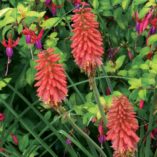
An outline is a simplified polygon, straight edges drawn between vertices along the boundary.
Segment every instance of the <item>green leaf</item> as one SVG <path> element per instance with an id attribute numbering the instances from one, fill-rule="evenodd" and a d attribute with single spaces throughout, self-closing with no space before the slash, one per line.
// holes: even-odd
<path id="1" fill-rule="evenodd" d="M 128 81 L 130 85 L 129 89 L 136 89 L 142 86 L 142 84 L 141 79 L 139 79 L 133 78 L 135 79 L 131 79 Z"/>
<path id="2" fill-rule="evenodd" d="M 49 20 L 43 21 L 43 23 L 41 25 L 42 28 L 45 29 L 50 29 L 50 28 L 58 25 L 58 24 L 61 20 L 62 19 L 58 17 L 54 17 L 52 18 L 47 19 Z"/>
<path id="3" fill-rule="evenodd" d="M 145 7 L 142 9 L 141 10 L 139 13 L 139 18 L 141 19 L 142 18 L 149 12 L 150 8 L 146 7 Z"/>
<path id="4" fill-rule="evenodd" d="M 112 0 L 112 5 L 114 6 L 120 4 L 121 4 L 122 0 Z"/>
<path id="5" fill-rule="evenodd" d="M 93 0 L 93 3 L 92 4 L 94 9 L 98 9 L 99 5 L 99 1 L 97 0 Z"/>
<path id="6" fill-rule="evenodd" d="M 150 51 L 150 47 L 145 47 L 141 49 L 140 52 L 139 56 L 143 57 L 149 53 Z"/>
<path id="7" fill-rule="evenodd" d="M 0 12 L 0 18 L 5 15 L 6 12 L 12 9 L 13 8 L 3 8 L 5 9 L 1 9 Z"/>
<path id="8" fill-rule="evenodd" d="M 49 120 L 52 114 L 52 113 L 53 112 L 50 111 L 46 112 L 46 114 L 44 116 L 45 119 L 48 120 Z"/>
<path id="9" fill-rule="evenodd" d="M 5 78 L 4 81 L 3 80 L 0 80 L 0 90 L 2 90 L 2 88 L 6 87 L 7 85 L 6 83 L 9 83 L 11 81 L 11 78 Z M 6 81 L 4 82 L 4 81 Z M 6 83 L 5 83 L 6 82 Z"/>
<path id="10" fill-rule="evenodd" d="M 32 84 L 34 81 L 34 79 L 36 71 L 34 68 L 29 68 L 26 73 L 26 81 L 29 85 L 33 85 Z"/>
<path id="11" fill-rule="evenodd" d="M 157 43 L 157 34 L 153 34 L 155 35 L 151 35 L 148 40 L 148 45 L 153 45 L 151 44 Z"/>
<path id="12" fill-rule="evenodd" d="M 147 93 L 146 89 L 142 89 L 138 92 L 139 98 L 139 99 L 146 100 L 146 93 Z"/>
<path id="13" fill-rule="evenodd" d="M 19 144 L 19 149 L 23 152 L 29 144 L 29 140 L 28 135 L 24 135 L 21 139 L 20 137 Z"/>
<path id="14" fill-rule="evenodd" d="M 44 16 L 46 12 L 45 11 L 40 13 L 35 11 L 28 11 L 26 15 L 26 16 L 35 17 L 40 17 L 40 18 Z"/>
<path id="15" fill-rule="evenodd" d="M 15 22 L 16 20 L 16 19 L 10 16 L 6 16 L 1 22 L 0 20 L 0 28 L 1 28 L 9 24 L 11 24 Z"/>
<path id="16" fill-rule="evenodd" d="M 116 61 L 116 70 L 118 70 L 123 64 L 126 57 L 127 56 L 123 55 L 119 57 Z"/>
<path id="17" fill-rule="evenodd" d="M 119 70 L 117 74 L 121 76 L 127 76 L 127 71 L 125 70 L 120 70 L 120 72 Z"/>
<path id="18" fill-rule="evenodd" d="M 131 0 L 122 0 L 122 6 L 123 10 L 126 10 L 128 8 L 130 1 Z"/>

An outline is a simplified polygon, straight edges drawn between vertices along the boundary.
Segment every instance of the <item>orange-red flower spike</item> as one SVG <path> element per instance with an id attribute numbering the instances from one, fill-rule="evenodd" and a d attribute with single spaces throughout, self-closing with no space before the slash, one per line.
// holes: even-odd
<path id="1" fill-rule="evenodd" d="M 36 82 L 35 86 L 38 87 L 37 92 L 37 94 L 43 102 L 48 104 L 53 107 L 57 107 L 65 98 L 67 94 L 67 83 L 64 69 L 63 68 L 62 64 L 57 63 L 60 59 L 58 55 L 53 53 L 54 49 L 50 48 L 48 50 L 42 51 L 38 54 L 37 64 L 36 68 L 37 72 L 35 78 L 36 81 L 37 79 L 37 84 Z"/>

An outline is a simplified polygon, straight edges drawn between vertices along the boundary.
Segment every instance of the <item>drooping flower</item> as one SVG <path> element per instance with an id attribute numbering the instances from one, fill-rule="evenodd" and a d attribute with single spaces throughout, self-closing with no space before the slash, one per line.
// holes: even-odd
<path id="1" fill-rule="evenodd" d="M 69 145 L 73 144 L 72 143 L 72 142 L 68 137 L 66 140 L 66 144 Z"/>
<path id="2" fill-rule="evenodd" d="M 102 63 L 102 56 L 104 52 L 103 47 L 102 37 L 99 31 L 98 30 L 99 25 L 97 21 L 94 19 L 96 18 L 94 14 L 91 12 L 91 8 L 79 7 L 81 8 L 75 9 L 74 10 L 74 15 L 72 16 L 73 26 L 72 24 L 73 30 L 73 36 L 71 37 L 72 45 L 71 43 L 72 53 L 74 58 L 77 65 L 86 73 L 90 76 L 94 74 L 97 67 L 99 67 Z"/>
<path id="3" fill-rule="evenodd" d="M 104 133 L 103 121 L 102 119 L 99 123 L 98 128 L 99 135 L 98 136 L 98 140 L 100 144 L 102 144 L 106 141 L 106 137 Z"/>
<path id="4" fill-rule="evenodd" d="M 51 8 L 52 15 L 55 16 L 57 11 L 57 5 L 54 3 L 52 3 Z"/>
<path id="5" fill-rule="evenodd" d="M 147 27 L 149 23 L 152 16 L 153 11 L 151 9 L 148 14 L 147 13 L 143 19 L 139 19 L 138 12 L 135 13 L 136 23 L 136 31 L 139 33 L 137 34 L 141 34 Z"/>
<path id="6" fill-rule="evenodd" d="M 43 102 L 48 104 L 53 107 L 57 107 L 61 101 L 62 102 L 64 100 L 67 94 L 67 85 L 65 73 L 62 65 L 57 62 L 61 59 L 60 58 L 57 54 L 53 54 L 54 50 L 51 48 L 48 49 L 43 51 L 38 54 L 37 65 L 36 67 L 37 73 L 35 77 L 35 80 L 37 80 L 37 82 L 34 86 L 38 87 L 37 92 L 37 94 L 39 97 Z"/>
<path id="7" fill-rule="evenodd" d="M 140 100 L 139 107 L 141 110 L 144 106 L 144 100 Z"/>
<path id="8" fill-rule="evenodd" d="M 82 1 L 83 0 L 74 0 L 73 3 L 75 7 L 79 7 L 81 5 Z"/>
<path id="9" fill-rule="evenodd" d="M 113 149 L 114 149 L 116 154 L 120 154 L 121 156 L 127 153 L 134 153 L 136 149 L 136 146 L 139 140 L 139 138 L 136 134 L 137 128 L 138 130 L 138 125 L 137 121 L 135 117 L 135 113 L 131 104 L 126 96 L 120 96 L 113 99 L 112 107 L 110 109 L 107 115 L 108 117 L 108 122 L 107 126 L 108 130 L 107 135 L 107 140 L 111 140 Z"/>
<path id="10" fill-rule="evenodd" d="M 18 39 L 14 41 L 11 36 L 11 34 L 7 42 L 5 39 L 2 41 L 3 46 L 6 47 L 6 54 L 9 60 L 12 58 L 13 54 L 13 48 L 17 46 L 19 41 L 19 38 L 16 38 Z"/>
<path id="11" fill-rule="evenodd" d="M 33 34 L 31 39 L 32 41 L 30 42 L 35 43 L 36 48 L 38 49 L 42 49 L 42 46 L 41 39 L 43 35 L 44 31 L 42 28 L 40 32 L 37 36 L 35 33 Z"/>
<path id="12" fill-rule="evenodd" d="M 31 40 L 32 36 L 33 36 L 35 35 L 34 31 L 29 29 L 30 28 L 25 27 L 27 28 L 23 29 L 22 33 L 25 35 L 27 45 L 28 44 L 32 44 Z"/>
<path id="13" fill-rule="evenodd" d="M 0 121 L 4 121 L 5 117 L 6 116 L 2 113 L 0 113 Z"/>
<path id="14" fill-rule="evenodd" d="M 130 49 L 128 47 L 127 52 L 128 56 L 130 60 L 132 60 L 134 56 L 133 55 Z"/>
<path id="15" fill-rule="evenodd" d="M 14 143 L 14 144 L 18 145 L 19 141 L 18 143 L 18 139 L 17 136 L 12 133 L 11 134 L 12 139 Z"/>
<path id="16" fill-rule="evenodd" d="M 157 18 L 153 18 L 150 22 L 151 24 L 150 33 L 149 31 L 150 35 L 151 35 L 156 33 L 157 27 Z"/>
<path id="17" fill-rule="evenodd" d="M 45 0 L 45 4 L 48 5 L 51 3 L 51 0 Z"/>
<path id="18" fill-rule="evenodd" d="M 157 136 L 157 128 L 153 129 L 153 130 L 150 135 L 152 139 L 156 138 Z"/>

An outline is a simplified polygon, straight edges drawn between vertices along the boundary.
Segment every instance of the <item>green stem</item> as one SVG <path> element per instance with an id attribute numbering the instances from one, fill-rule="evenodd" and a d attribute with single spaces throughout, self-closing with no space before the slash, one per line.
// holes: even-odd
<path id="1" fill-rule="evenodd" d="M 111 93 L 113 92 L 113 90 L 110 79 L 109 78 L 104 67 L 102 65 L 102 71 L 104 75 L 105 77 L 106 75 L 105 79 L 106 77 L 106 81 Z"/>
<path id="2" fill-rule="evenodd" d="M 93 91 L 97 105 L 98 105 L 98 108 L 100 112 L 102 118 L 104 122 L 105 125 L 107 123 L 106 116 L 105 115 L 103 106 L 102 106 L 99 97 L 100 99 L 100 96 L 99 92 L 97 88 L 96 82 L 94 78 L 91 78 L 91 82 L 92 80 L 91 84 L 92 82 Z"/>
<path id="3" fill-rule="evenodd" d="M 90 137 L 76 125 L 70 117 L 69 115 L 68 117 L 68 121 L 73 127 L 76 131 L 77 131 L 87 140 L 94 146 L 101 155 L 103 157 L 107 157 L 105 153 L 103 151 Z"/>
<path id="4" fill-rule="evenodd" d="M 149 123 L 148 127 L 148 131 L 149 131 L 152 129 L 153 123 L 153 114 L 154 104 L 156 103 L 157 99 L 157 95 L 154 94 L 154 95 L 151 107 L 150 108 Z M 150 157 L 150 147 L 151 143 L 150 132 L 149 133 L 146 139 L 145 155 L 145 157 Z"/>
<path id="5" fill-rule="evenodd" d="M 76 92 L 76 94 L 77 92 L 83 104 L 85 101 L 85 100 L 81 93 L 78 89 L 77 87 L 67 73 L 66 74 L 66 75 L 68 79 L 68 80 L 73 87 Z"/>

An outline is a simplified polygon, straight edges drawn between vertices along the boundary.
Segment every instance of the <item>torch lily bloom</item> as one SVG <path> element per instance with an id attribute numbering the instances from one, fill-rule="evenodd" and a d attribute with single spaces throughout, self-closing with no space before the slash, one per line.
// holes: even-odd
<path id="1" fill-rule="evenodd" d="M 95 14 L 92 13 L 92 9 L 90 7 L 86 8 L 87 7 L 82 7 L 78 9 L 74 9 L 74 14 L 72 17 L 73 24 L 72 25 L 73 31 L 72 29 L 73 35 L 71 38 L 72 44 L 71 43 L 72 53 L 76 63 L 80 68 L 82 70 L 89 76 L 89 78 L 93 77 L 96 71 L 96 68 L 100 67 L 101 64 L 102 66 L 102 56 L 104 52 L 103 45 L 103 40 L 101 34 L 98 29 L 99 25 L 95 18 L 96 18 Z M 81 5 L 83 6 L 88 5 L 88 4 L 82 2 Z"/>
<path id="2" fill-rule="evenodd" d="M 107 136 L 106 140 L 111 140 L 113 149 L 115 150 L 115 155 L 112 156 L 114 157 L 118 157 L 118 153 L 120 156 L 121 157 L 122 155 L 125 157 L 125 154 L 130 153 L 134 154 L 135 150 L 136 152 L 136 147 L 139 140 L 139 138 L 136 133 L 137 129 L 139 128 L 138 124 L 133 107 L 131 103 L 129 101 L 127 97 L 122 95 L 123 96 L 116 97 L 113 99 L 112 106 L 107 114 L 108 120 L 107 128 L 108 128 Z"/>
<path id="3" fill-rule="evenodd" d="M 44 31 L 43 28 L 37 36 L 35 33 L 32 35 L 31 41 L 33 44 L 34 42 L 37 49 L 42 49 L 42 46 L 41 39 L 43 35 Z"/>
<path id="4" fill-rule="evenodd" d="M 19 39 L 18 37 L 16 41 L 13 40 L 11 36 L 10 36 L 8 40 L 8 42 L 4 39 L 2 42 L 2 44 L 5 48 L 6 46 L 6 54 L 9 60 L 10 58 L 11 60 L 11 58 L 13 54 L 13 48 L 17 46 L 19 41 Z"/>
<path id="5" fill-rule="evenodd" d="M 36 81 L 37 79 L 37 84 L 36 82 L 35 87 L 39 88 L 37 90 L 37 94 L 42 101 L 47 104 L 54 108 L 58 107 L 60 103 L 64 100 L 67 95 L 68 90 L 67 89 L 67 84 L 65 72 L 62 64 L 58 63 L 60 59 L 60 57 L 56 54 L 52 53 L 54 52 L 54 49 L 50 48 L 49 49 L 42 51 L 38 54 L 38 58 L 36 62 L 37 62 L 37 66 L 35 67 L 37 71 L 35 78 Z"/>

